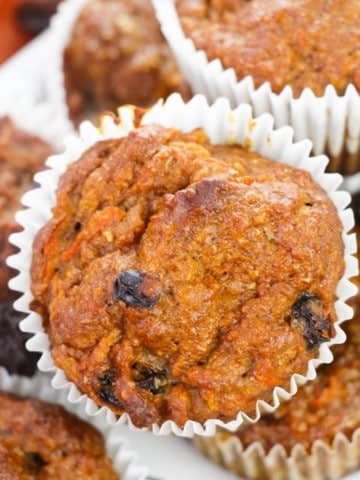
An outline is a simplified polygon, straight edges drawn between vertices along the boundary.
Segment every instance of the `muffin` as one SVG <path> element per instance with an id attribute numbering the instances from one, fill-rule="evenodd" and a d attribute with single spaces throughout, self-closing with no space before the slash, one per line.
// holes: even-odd
<path id="1" fill-rule="evenodd" d="M 257 424 L 241 426 L 234 434 L 220 430 L 214 438 L 196 438 L 195 443 L 200 449 L 216 461 L 233 471 L 248 478 L 259 480 L 271 478 L 275 480 L 284 478 L 309 479 L 336 479 L 347 473 L 360 467 L 359 451 L 360 427 L 360 367 L 359 363 L 360 353 L 360 294 L 353 302 L 355 310 L 355 318 L 344 326 L 348 338 L 345 344 L 334 347 L 334 363 L 320 366 L 316 380 L 304 386 L 289 402 L 282 404 L 274 414 L 263 416 Z"/>
<path id="2" fill-rule="evenodd" d="M 189 90 L 178 70 L 171 52 L 161 34 L 150 0 L 134 0 L 130 2 L 123 0 L 93 0 L 87 3 L 76 20 L 71 37 L 64 51 L 63 58 L 64 79 L 70 118 L 78 125 L 84 118 L 95 120 L 100 112 L 107 110 L 115 111 L 118 106 L 123 104 L 134 103 L 140 106 L 150 106 L 160 98 L 164 98 L 173 92 L 179 92 L 189 98 Z"/>
<path id="3" fill-rule="evenodd" d="M 360 15 L 360 3 L 356 0 L 332 0 L 322 3 L 316 0 L 299 0 L 288 2 L 269 0 L 253 1 L 237 0 L 176 0 L 177 11 L 186 36 L 191 38 L 198 50 L 204 50 L 209 60 L 219 58 L 225 68 L 234 68 L 238 81 L 247 76 L 252 76 L 256 88 L 269 81 L 273 92 L 279 93 L 289 84 L 297 98 L 307 86 L 317 95 L 323 96 L 327 85 L 333 85 L 338 94 L 343 95 L 348 85 L 352 84 L 360 91 L 360 25 L 358 19 Z"/>
<path id="4" fill-rule="evenodd" d="M 34 242 L 31 272 L 34 309 L 41 314 L 50 339 L 52 357 L 57 367 L 99 406 L 107 406 L 117 415 L 128 413 L 134 426 L 145 427 L 171 420 L 181 427 L 190 419 L 203 424 L 207 419 L 233 420 L 240 411 L 253 415 L 257 400 L 271 401 L 274 386 L 288 387 L 293 373 L 306 374 L 309 360 L 318 357 L 320 345 L 333 337 L 335 290 L 344 270 L 342 226 L 333 203 L 308 172 L 263 157 L 236 145 L 212 145 L 201 128 L 187 133 L 153 124 L 139 126 L 126 136 L 97 142 L 69 167 L 60 180 L 52 218 L 38 233 Z M 136 110 L 137 124 L 142 115 Z"/>
<path id="5" fill-rule="evenodd" d="M 20 227 L 15 220 L 14 215 L 21 207 L 20 199 L 25 192 L 34 186 L 33 179 L 34 173 L 42 169 L 46 158 L 52 153 L 51 147 L 38 137 L 24 132 L 15 127 L 9 117 L 1 117 L 0 120 L 0 303 L 12 300 L 16 297 L 15 292 L 11 291 L 7 285 L 10 278 L 14 275 L 14 271 L 9 268 L 6 264 L 6 258 L 17 250 L 9 243 L 8 238 L 11 233 L 19 231 Z"/>
<path id="6" fill-rule="evenodd" d="M 19 397 L 8 393 L 0 392 L 0 465 L 3 478 L 16 479 L 54 479 L 74 478 L 79 479 L 118 480 L 119 476 L 114 471 L 110 460 L 106 455 L 104 441 L 100 433 L 91 426 L 87 424 L 57 405 L 52 405 L 36 399 Z"/>
<path id="7" fill-rule="evenodd" d="M 6 303 L 0 303 L 0 366 L 5 368 L 8 373 L 31 377 L 36 371 L 36 367 L 40 354 L 28 351 L 25 346 L 25 342 L 32 336 L 19 330 L 19 322 L 26 316 L 15 310 L 11 301 Z"/>

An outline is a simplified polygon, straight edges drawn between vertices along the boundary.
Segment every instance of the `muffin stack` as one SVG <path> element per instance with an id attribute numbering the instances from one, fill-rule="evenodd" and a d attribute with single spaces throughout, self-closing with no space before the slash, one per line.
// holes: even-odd
<path id="1" fill-rule="evenodd" d="M 360 466 L 360 440 L 359 299 L 353 300 L 356 316 L 342 329 L 342 323 L 354 315 L 346 301 L 357 291 L 350 279 L 358 274 L 352 210 L 346 208 L 351 197 L 338 189 L 343 177 L 324 170 L 353 173 L 359 170 L 360 120 L 358 106 L 360 31 L 358 2 L 350 2 L 342 9 L 339 1 L 331 0 L 320 8 L 318 2 L 166 0 L 153 2 L 162 27 L 163 37 L 150 1 L 86 0 L 63 3 L 52 25 L 55 48 L 47 92 L 55 117 L 65 119 L 73 131 L 80 125 L 80 133 L 67 142 L 64 152 L 47 159 L 47 169 L 34 176 L 38 187 L 24 195 L 23 202 L 28 208 L 16 217 L 21 227 L 11 227 L 17 254 L 3 249 L 7 262 L 20 273 L 9 284 L 22 294 L 15 307 L 25 314 L 20 328 L 32 337 L 26 348 L 41 357 L 38 368 L 53 374 L 52 385 L 63 394 L 65 403 L 114 425 L 126 423 L 132 429 L 150 429 L 156 434 L 194 437 L 199 448 L 221 465 L 249 479 L 336 479 Z M 20 478 L 30 471 L 61 475 L 83 464 L 89 478 L 116 478 L 100 439 L 65 414 L 63 422 L 73 433 L 58 428 L 56 452 L 67 444 L 75 447 L 60 456 L 9 434 L 0 445 L 0 461 Z M 12 409 L 20 402 L 24 411 L 2 430 L 17 431 L 35 410 L 52 422 L 49 407 L 4 395 L 2 403 Z M 37 145 L 3 120 L 11 158 L 17 169 L 22 168 L 21 151 Z M 29 187 L 11 173 L 4 175 L 9 206 Z M 268 113 L 255 118 L 252 111 L 274 113 L 276 126 L 293 125 L 296 139 L 310 136 L 314 141 L 293 142 L 293 131 L 287 127 L 276 130 Z M 329 166 L 325 156 L 310 157 L 311 149 L 316 153 L 331 153 Z M 26 174 L 33 168 L 27 156 Z M 49 431 L 41 431 L 45 444 Z"/>

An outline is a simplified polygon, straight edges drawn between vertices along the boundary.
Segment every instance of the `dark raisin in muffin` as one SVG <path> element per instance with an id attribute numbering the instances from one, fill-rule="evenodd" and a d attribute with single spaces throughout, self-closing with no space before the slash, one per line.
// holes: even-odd
<path id="1" fill-rule="evenodd" d="M 8 117 L 0 118 L 0 302 L 5 302 L 16 298 L 16 293 L 8 289 L 7 283 L 14 273 L 6 264 L 7 257 L 15 252 L 15 248 L 9 243 L 8 238 L 10 234 L 18 231 L 20 227 L 15 220 L 14 216 L 17 211 L 21 209 L 21 196 L 28 190 L 34 186 L 33 179 L 33 175 L 42 168 L 46 159 L 52 152 L 51 147 L 38 137 L 24 132 L 15 127 Z"/>
<path id="2" fill-rule="evenodd" d="M 217 58 L 221 60 L 225 68 L 233 67 L 239 80 L 248 75 L 252 75 L 256 88 L 265 82 L 270 82 L 273 91 L 279 94 L 286 85 L 290 85 L 297 97 L 307 86 L 317 95 L 323 95 L 327 84 L 333 85 L 339 94 L 343 94 L 347 86 L 351 83 L 360 91 L 360 2 L 356 0 L 329 0 L 323 3 L 316 0 L 189 0 L 176 0 L 178 14 L 186 35 L 191 38 L 199 50 L 204 50 L 210 60 Z"/>

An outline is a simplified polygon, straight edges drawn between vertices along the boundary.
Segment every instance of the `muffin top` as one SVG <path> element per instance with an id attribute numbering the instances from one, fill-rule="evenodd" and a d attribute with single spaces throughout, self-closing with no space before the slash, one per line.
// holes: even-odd
<path id="1" fill-rule="evenodd" d="M 69 478 L 75 478 L 81 480 L 118 480 L 119 476 L 113 469 L 110 459 L 106 455 L 103 437 L 97 430 L 66 411 L 60 406 L 49 404 L 39 400 L 28 398 L 22 398 L 0 391 L 0 470 L 3 478 L 11 480 L 63 480 Z"/>
<path id="2" fill-rule="evenodd" d="M 12 233 L 18 231 L 20 227 L 15 220 L 14 216 L 17 211 L 21 209 L 21 196 L 28 190 L 33 187 L 33 175 L 42 168 L 46 159 L 52 152 L 51 147 L 39 138 L 24 132 L 16 128 L 8 117 L 2 117 L 0 120 L 0 302 L 7 301 L 14 298 L 16 294 L 8 289 L 7 284 L 14 272 L 5 263 L 7 257 L 15 252 L 15 248 L 8 242 L 8 236 Z"/>
<path id="3" fill-rule="evenodd" d="M 306 373 L 308 360 L 318 356 L 318 346 L 333 335 L 335 289 L 344 269 L 342 227 L 332 202 L 307 172 L 263 158 L 238 146 L 213 146 L 199 129 L 186 134 L 156 125 L 138 127 L 126 137 L 98 142 L 73 163 L 60 179 L 53 217 L 38 234 L 34 243 L 31 273 L 35 309 L 42 314 L 50 338 L 53 360 L 78 387 L 99 405 L 106 405 L 119 414 L 127 411 L 136 426 L 147 426 L 172 418 L 181 427 L 189 418 L 204 423 L 208 418 L 233 419 L 239 411 L 253 414 L 257 399 L 271 400 L 275 385 L 288 386 L 292 373 Z"/>
<path id="4" fill-rule="evenodd" d="M 348 338 L 346 343 L 333 347 L 334 360 L 331 364 L 321 366 L 318 371 L 318 376 L 314 381 L 307 384 L 288 402 L 281 405 L 274 414 L 263 416 L 258 423 L 241 427 L 236 434 L 241 441 L 245 448 L 254 442 L 260 442 L 267 453 L 275 444 L 281 444 L 289 454 L 293 446 L 299 443 L 309 452 L 315 440 L 319 439 L 331 445 L 336 433 L 342 433 L 351 439 L 353 432 L 360 427 L 360 367 L 359 363 L 360 353 L 360 297 L 359 293 L 353 303 L 355 311 L 354 319 L 343 325 Z M 228 431 L 220 434 L 225 438 L 229 436 Z M 356 283 L 360 283 L 358 278 Z"/>
<path id="5" fill-rule="evenodd" d="M 189 94 L 188 88 L 180 74 L 172 54 L 162 35 L 150 0 L 91 0 L 82 10 L 75 24 L 70 41 L 64 51 L 63 64 L 65 85 L 70 117 L 77 124 L 84 119 L 97 119 L 99 113 L 106 109 L 115 111 L 117 107 L 123 104 L 134 103 L 140 106 L 151 106 L 160 98 L 166 98 L 170 93 L 179 92 L 187 98 Z"/>
<path id="6" fill-rule="evenodd" d="M 270 82 L 273 91 L 278 94 L 287 85 L 291 86 L 295 96 L 299 96 L 305 87 L 310 87 L 316 95 L 323 95 L 326 85 L 330 84 L 334 86 L 338 94 L 342 94 L 351 82 L 360 91 L 360 2 L 356 0 L 329 0 L 325 2 L 313 0 L 176 0 L 177 9 L 182 26 L 186 35 L 192 39 L 197 49 L 205 51 L 209 60 L 219 58 L 225 68 L 234 67 L 238 81 L 248 75 L 252 75 L 256 88 L 265 82 Z"/>

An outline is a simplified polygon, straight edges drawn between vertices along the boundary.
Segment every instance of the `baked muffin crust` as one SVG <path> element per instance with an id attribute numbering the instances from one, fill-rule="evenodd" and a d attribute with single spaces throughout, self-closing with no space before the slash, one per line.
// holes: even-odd
<path id="1" fill-rule="evenodd" d="M 119 105 L 132 103 L 145 107 L 151 106 L 160 98 L 166 98 L 170 93 L 179 92 L 187 99 L 190 92 L 176 65 L 174 58 L 160 31 L 150 0 L 91 0 L 82 10 L 75 24 L 70 41 L 65 49 L 63 59 L 64 78 L 70 117 L 76 124 L 85 119 L 97 119 L 99 114 L 105 110 L 115 111 Z"/>
<path id="2" fill-rule="evenodd" d="M 125 138 L 99 142 L 83 154 L 80 160 L 71 165 L 60 180 L 53 219 L 41 230 L 35 240 L 31 273 L 35 308 L 41 313 L 50 338 L 52 355 L 57 366 L 99 405 L 106 405 L 119 414 L 127 411 L 136 426 L 145 426 L 171 419 L 182 426 L 189 418 L 204 423 L 208 418 L 233 419 L 240 410 L 253 414 L 257 398 L 269 401 L 275 385 L 287 386 L 292 373 L 306 373 L 308 360 L 317 356 L 317 347 L 332 336 L 335 290 L 344 268 L 341 234 L 342 228 L 333 204 L 322 189 L 312 181 L 308 173 L 261 157 L 236 146 L 212 146 L 200 129 L 186 134 L 156 125 L 137 128 Z"/>
<path id="3" fill-rule="evenodd" d="M 176 0 L 179 17 L 186 36 L 192 39 L 197 49 L 205 51 L 209 60 L 219 58 L 225 68 L 233 67 L 239 80 L 248 75 L 252 75 L 256 88 L 265 82 L 270 82 L 273 91 L 279 94 L 286 85 L 291 86 L 296 97 L 300 95 L 304 88 L 309 87 L 316 95 L 323 96 L 326 85 L 330 84 L 334 86 L 338 94 L 343 94 L 347 86 L 351 83 L 360 91 L 360 3 L 356 0 L 330 0 L 323 2 L 315 0 Z"/>
<path id="4" fill-rule="evenodd" d="M 0 466 L 2 477 L 8 480 L 63 480 L 67 478 L 75 478 L 81 480 L 118 480 L 119 476 L 113 470 L 110 459 L 106 455 L 103 438 L 98 431 L 57 405 L 52 405 L 36 399 L 18 397 L 0 391 Z"/>

